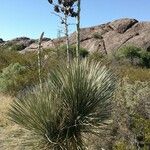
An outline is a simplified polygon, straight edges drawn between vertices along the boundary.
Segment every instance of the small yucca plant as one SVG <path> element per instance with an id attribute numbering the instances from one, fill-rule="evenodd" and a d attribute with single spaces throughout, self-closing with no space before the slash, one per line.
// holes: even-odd
<path id="1" fill-rule="evenodd" d="M 111 97 L 113 93 L 115 85 L 115 79 L 113 75 L 106 67 L 102 67 L 100 63 L 96 63 L 84 61 L 79 64 L 77 62 L 73 62 L 69 68 L 65 65 L 58 66 L 56 69 L 49 73 L 49 77 L 47 81 L 44 86 L 43 91 L 38 88 L 32 90 L 22 97 L 14 101 L 10 110 L 9 115 L 13 121 L 22 126 L 34 132 L 43 138 L 48 148 L 57 149 L 64 149 L 71 150 L 84 149 L 82 138 L 82 133 L 95 133 L 95 128 L 99 127 L 101 123 L 109 118 L 111 110 Z"/>

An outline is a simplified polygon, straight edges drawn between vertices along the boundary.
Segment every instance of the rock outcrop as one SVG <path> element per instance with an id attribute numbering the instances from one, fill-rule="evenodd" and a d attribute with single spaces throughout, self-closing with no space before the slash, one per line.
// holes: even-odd
<path id="1" fill-rule="evenodd" d="M 106 48 L 106 50 L 108 54 L 111 53 L 117 49 L 124 45 L 134 45 L 150 51 L 150 22 L 138 22 L 137 20 L 133 19 L 121 19 L 114 21 L 100 26 L 96 26 L 91 28 L 83 29 L 81 31 L 81 45 L 86 48 L 91 52 L 95 51 L 99 51 L 104 52 Z M 98 36 L 100 37 L 102 38 L 98 38 Z M 97 35 L 97 36 L 94 35 L 98 34 Z"/>
<path id="2" fill-rule="evenodd" d="M 0 39 L 0 44 L 5 42 L 3 40 L 1 37 Z"/>
<path id="3" fill-rule="evenodd" d="M 16 38 L 10 41 L 7 41 L 18 45 L 23 45 L 24 47 L 28 47 L 29 46 L 36 41 L 26 37 L 18 37 L 20 38 Z"/>
<path id="4" fill-rule="evenodd" d="M 111 54 L 112 53 L 119 48 L 124 45 L 134 45 L 150 51 L 150 22 L 140 22 L 134 19 L 130 19 L 126 18 L 125 19 L 121 19 L 97 26 L 86 28 L 82 28 L 81 31 L 81 46 L 86 49 L 90 52 L 98 51 L 99 52 Z M 34 51 L 37 49 L 38 45 L 37 40 L 32 40 L 28 38 L 24 37 L 20 38 L 16 38 L 11 41 L 8 42 L 13 42 L 18 44 L 22 44 L 26 47 L 25 48 L 22 52 L 23 53 L 27 51 Z M 52 40 L 48 38 L 44 38 L 43 42 L 42 43 L 43 48 L 51 48 L 61 44 L 61 45 L 65 44 L 65 37 L 63 37 L 59 39 L 54 39 Z M 75 44 L 76 40 L 76 35 L 77 34 L 73 33 L 70 36 L 70 42 L 72 45 Z"/>

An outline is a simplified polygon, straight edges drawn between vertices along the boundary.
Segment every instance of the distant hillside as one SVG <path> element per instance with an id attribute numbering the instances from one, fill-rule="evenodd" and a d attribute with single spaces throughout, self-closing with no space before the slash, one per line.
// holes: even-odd
<path id="1" fill-rule="evenodd" d="M 81 31 L 81 45 L 84 49 L 85 48 L 91 52 L 96 51 L 98 51 L 110 54 L 111 53 L 115 50 L 119 48 L 123 45 L 134 45 L 145 49 L 150 52 L 150 22 L 139 22 L 138 20 L 125 18 L 126 19 L 121 19 L 110 22 L 100 25 L 87 28 L 82 28 Z M 9 41 L 5 41 L 5 43 L 1 38 L 0 41 L 0 45 L 6 45 L 11 46 L 12 44 L 21 45 L 20 50 L 23 52 L 36 50 L 37 46 L 37 40 L 30 39 L 25 37 L 20 37 L 22 38 L 17 38 Z M 48 38 L 44 38 L 43 43 L 42 42 L 43 48 L 47 48 L 54 47 L 54 43 Z M 63 38 L 52 40 L 57 44 L 65 44 L 65 37 L 61 37 Z M 76 36 L 75 38 L 75 33 L 70 34 L 70 42 L 71 44 L 75 44 Z"/>

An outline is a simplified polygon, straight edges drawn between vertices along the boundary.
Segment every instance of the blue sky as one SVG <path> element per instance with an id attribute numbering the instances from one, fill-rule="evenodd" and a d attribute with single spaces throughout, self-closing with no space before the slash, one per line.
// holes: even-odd
<path id="1" fill-rule="evenodd" d="M 46 37 L 57 37 L 57 32 L 60 27 L 59 18 L 51 14 L 52 8 L 46 0 L 0 0 L 0 38 L 7 40 L 12 39 L 16 37 L 25 36 L 32 38 L 38 38 L 41 32 L 44 31 Z M 137 19 L 141 21 L 150 21 L 150 14 L 149 10 L 150 4 L 150 0 L 81 0 L 82 5 L 81 18 L 81 27 L 85 27 L 102 24 L 116 19 L 123 18 L 133 18 Z M 74 32 L 74 26 L 70 27 L 70 32 Z M 70 22 L 73 23 L 73 20 Z"/>

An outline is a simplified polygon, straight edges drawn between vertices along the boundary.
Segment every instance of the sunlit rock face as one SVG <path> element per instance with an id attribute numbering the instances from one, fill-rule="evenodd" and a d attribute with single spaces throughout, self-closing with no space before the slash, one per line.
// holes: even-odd
<path id="1" fill-rule="evenodd" d="M 139 21 L 135 19 L 123 18 L 124 19 L 120 19 L 100 25 L 81 29 L 81 39 L 80 37 L 81 45 L 82 47 L 87 49 L 90 53 L 96 51 L 104 53 L 107 51 L 108 54 L 112 54 L 113 52 L 119 48 L 124 45 L 134 45 L 150 51 L 150 22 L 139 22 Z M 20 37 L 22 38 L 17 38 L 6 42 L 12 42 L 18 44 L 22 44 L 26 47 L 22 50 L 22 54 L 28 51 L 36 51 L 38 46 L 38 40 L 28 39 L 30 38 L 24 37 Z M 42 43 L 42 47 L 45 48 L 53 48 L 57 45 L 64 45 L 65 43 L 65 37 L 63 37 L 56 39 L 44 38 Z M 76 34 L 75 32 L 71 34 L 70 35 L 70 44 L 74 45 L 76 42 Z M 0 43 L 4 43 L 5 42 L 1 39 L 0 38 Z"/>

